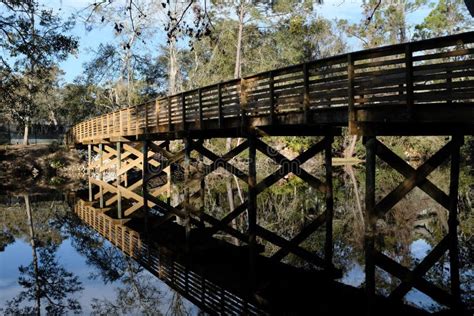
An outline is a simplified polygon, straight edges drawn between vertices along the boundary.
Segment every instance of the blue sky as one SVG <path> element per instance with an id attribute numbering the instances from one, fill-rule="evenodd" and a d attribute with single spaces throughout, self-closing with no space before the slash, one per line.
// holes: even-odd
<path id="1" fill-rule="evenodd" d="M 93 51 L 97 49 L 100 44 L 113 41 L 114 37 L 114 33 L 110 26 L 106 26 L 95 28 L 91 31 L 87 31 L 85 26 L 82 22 L 78 21 L 72 33 L 79 39 L 79 50 L 75 56 L 71 56 L 65 61 L 60 64 L 65 73 L 64 78 L 65 82 L 72 82 L 76 77 L 82 73 L 82 64 L 93 57 Z M 359 21 L 363 18 L 361 6 L 362 0 L 325 0 L 323 4 L 317 7 L 317 13 L 328 19 L 346 19 L 354 22 Z M 68 16 L 85 8 L 95 1 L 91 0 L 42 0 L 41 3 L 48 7 L 51 7 L 64 16 Z M 424 9 L 413 13 L 408 16 L 408 23 L 413 24 L 421 22 L 428 13 L 430 9 Z M 157 32 L 153 47 L 158 47 L 157 44 L 165 42 L 165 37 L 163 32 Z M 354 39 L 350 41 L 353 50 L 359 49 L 358 40 Z"/>

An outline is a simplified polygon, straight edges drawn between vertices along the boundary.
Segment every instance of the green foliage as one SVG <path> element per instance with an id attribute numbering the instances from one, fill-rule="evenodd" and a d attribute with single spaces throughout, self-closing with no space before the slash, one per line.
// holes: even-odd
<path id="1" fill-rule="evenodd" d="M 0 49 L 6 58 L 1 58 L 0 69 L 2 76 L 0 83 L 0 95 L 2 100 L 1 105 L 5 113 L 9 113 L 10 117 L 22 125 L 29 125 L 41 110 L 45 103 L 41 103 L 41 97 L 48 94 L 54 86 L 50 80 L 56 76 L 52 75 L 57 69 L 56 63 L 63 60 L 77 49 L 77 40 L 65 34 L 73 27 L 74 23 L 72 19 L 65 21 L 53 13 L 52 9 L 45 9 L 36 1 L 21 1 L 8 0 L 0 2 L 0 30 L 3 34 L 0 38 Z"/>
<path id="2" fill-rule="evenodd" d="M 31 306 L 24 304 L 30 301 L 34 302 L 37 300 L 44 301 L 46 312 L 50 315 L 58 315 L 70 312 L 77 314 L 81 312 L 81 306 L 76 298 L 70 296 L 82 290 L 82 286 L 77 276 L 72 273 L 67 271 L 64 267 L 60 266 L 55 257 L 56 248 L 51 246 L 38 249 L 39 257 L 37 267 L 34 262 L 26 266 L 19 266 L 20 274 L 18 284 L 24 288 L 15 298 L 7 302 L 4 311 L 5 315 L 32 314 L 39 314 L 42 307 L 37 305 Z"/>
<path id="3" fill-rule="evenodd" d="M 410 27 L 407 22 L 407 15 L 417 10 L 426 4 L 427 0 L 411 0 L 389 1 L 368 0 L 363 2 L 362 7 L 364 19 L 357 23 L 350 23 L 346 20 L 339 20 L 338 24 L 350 37 L 354 37 L 358 39 L 362 42 L 364 48 L 370 48 L 390 44 L 395 44 L 405 42 L 409 40 L 408 33 L 409 35 Z"/>
<path id="4" fill-rule="evenodd" d="M 431 11 L 422 23 L 416 25 L 414 37 L 416 39 L 423 39 L 452 34 L 464 31 L 470 27 L 470 18 L 463 0 L 439 0 L 437 4 L 433 3 L 431 5 L 432 10 Z"/>

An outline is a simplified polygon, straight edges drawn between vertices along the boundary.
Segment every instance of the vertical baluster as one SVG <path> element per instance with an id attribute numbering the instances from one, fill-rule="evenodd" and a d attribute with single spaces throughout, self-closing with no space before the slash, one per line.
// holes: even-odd
<path id="1" fill-rule="evenodd" d="M 157 99 L 155 103 L 155 107 L 156 123 L 156 128 L 159 133 L 160 127 L 160 101 Z"/>
<path id="2" fill-rule="evenodd" d="M 203 129 L 203 116 L 202 99 L 202 91 L 200 87 L 198 90 L 198 101 L 199 119 L 199 128 L 202 129 Z"/>
<path id="3" fill-rule="evenodd" d="M 148 103 L 144 105 L 145 117 L 145 124 L 144 122 L 145 128 L 145 134 L 148 134 L 148 124 L 149 126 L 148 117 Z"/>
<path id="4" fill-rule="evenodd" d="M 309 85 L 309 75 L 308 64 L 304 62 L 303 67 L 304 87 L 304 98 L 303 102 L 304 108 L 304 120 L 307 125 L 310 121 L 310 106 Z"/>
<path id="5" fill-rule="evenodd" d="M 247 86 L 246 88 L 247 83 L 245 79 L 241 79 L 240 84 L 240 108 L 241 124 L 241 128 L 245 130 L 247 123 L 247 108 L 248 104 L 247 91 Z"/>
<path id="6" fill-rule="evenodd" d="M 412 53 L 412 49 L 410 44 L 406 44 L 405 47 L 405 56 L 406 78 L 406 101 L 408 113 L 408 117 L 411 119 L 414 119 L 414 107 L 413 109 L 414 104 L 413 83 L 413 66 Z"/>
<path id="7" fill-rule="evenodd" d="M 171 108 L 171 99 L 169 96 L 167 99 L 167 103 L 168 109 L 167 107 L 168 113 L 168 131 L 170 132 L 172 129 L 172 120 L 171 113 L 172 115 Z"/>
<path id="8" fill-rule="evenodd" d="M 223 126 L 223 121 L 222 104 L 222 98 L 221 83 L 218 83 L 217 87 L 218 91 L 218 124 L 219 128 L 222 128 Z"/>
<path id="9" fill-rule="evenodd" d="M 121 137 L 124 133 L 123 115 L 124 111 L 122 110 L 120 110 L 119 113 L 120 130 L 120 135 Z"/>
<path id="10" fill-rule="evenodd" d="M 276 103 L 275 105 L 274 88 L 274 76 L 272 71 L 270 71 L 269 74 L 269 98 L 270 114 L 270 118 L 271 124 L 275 124 L 276 119 L 275 114 L 275 109 Z"/>
<path id="11" fill-rule="evenodd" d="M 348 100 L 349 122 L 349 134 L 357 134 L 356 123 L 356 112 L 354 100 L 355 96 L 354 95 L 354 62 L 352 54 L 348 54 L 347 64 L 348 86 Z"/>
<path id="12" fill-rule="evenodd" d="M 127 108 L 127 135 L 130 135 L 131 133 L 131 108 L 129 108 L 131 107 Z"/>
<path id="13" fill-rule="evenodd" d="M 186 130 L 186 111 L 185 94 L 183 93 L 181 93 L 181 102 L 182 120 L 182 129 L 185 130 Z"/>

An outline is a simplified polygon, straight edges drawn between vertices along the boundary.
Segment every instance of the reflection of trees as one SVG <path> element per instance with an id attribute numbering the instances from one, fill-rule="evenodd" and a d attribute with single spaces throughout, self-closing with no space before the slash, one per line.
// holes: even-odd
<path id="1" fill-rule="evenodd" d="M 162 295 L 154 280 L 156 280 L 154 277 L 150 278 L 137 263 L 128 257 L 123 256 L 123 259 L 127 267 L 125 273 L 121 278 L 122 286 L 115 289 L 116 295 L 115 300 L 103 299 L 94 299 L 92 305 L 93 315 L 117 315 L 130 314 L 153 315 L 162 315 L 159 311 Z"/>
<path id="2" fill-rule="evenodd" d="M 68 312 L 72 312 L 77 313 L 81 311 L 81 307 L 77 299 L 69 296 L 83 289 L 78 277 L 67 271 L 56 261 L 55 254 L 57 248 L 54 246 L 39 248 L 37 252 L 38 256 L 29 266 L 19 266 L 20 274 L 19 283 L 24 289 L 14 298 L 6 303 L 6 307 L 4 311 L 5 315 L 14 315 L 23 314 L 32 315 L 34 314 L 39 315 L 42 308 L 42 302 L 44 302 L 44 308 L 48 314 L 58 315 Z M 25 306 L 25 302 L 34 301 L 34 306 Z"/>
<path id="3" fill-rule="evenodd" d="M 27 218 L 26 224 L 28 228 L 28 237 L 32 250 L 32 262 L 27 266 L 19 266 L 20 275 L 18 283 L 25 289 L 11 300 L 7 302 L 6 307 L 3 311 L 6 315 L 12 315 L 25 314 L 30 315 L 34 314 L 39 315 L 42 309 L 42 302 L 44 302 L 44 308 L 48 314 L 58 315 L 68 312 L 81 312 L 81 307 L 78 301 L 69 296 L 83 289 L 78 277 L 67 271 L 56 261 L 55 254 L 57 250 L 57 244 L 50 242 L 38 239 L 36 233 L 37 229 L 43 227 L 35 225 L 29 197 L 25 194 L 24 199 Z M 26 303 L 34 300 L 34 305 L 30 306 Z"/>
<path id="4" fill-rule="evenodd" d="M 93 277 L 100 277 L 105 283 L 112 282 L 120 279 L 126 269 L 126 265 L 123 254 L 110 244 L 94 230 L 85 224 L 72 212 L 70 212 L 63 217 L 60 224 L 68 234 L 70 238 L 72 246 L 82 255 L 86 258 L 86 263 L 91 266 L 95 267 L 98 271 L 98 275 L 93 275 Z"/>
<path id="5" fill-rule="evenodd" d="M 182 296 L 178 293 L 177 292 L 173 292 L 170 305 L 168 311 L 167 309 L 166 315 L 179 316 L 186 316 L 190 315 L 185 306 L 184 303 Z"/>
<path id="6" fill-rule="evenodd" d="M 98 276 L 106 283 L 116 281 L 120 281 L 122 285 L 115 289 L 116 295 L 113 300 L 107 299 L 94 299 L 92 305 L 93 315 L 117 315 L 130 314 L 159 315 L 159 308 L 162 303 L 161 299 L 162 295 L 157 285 L 157 279 L 147 274 L 141 266 L 108 242 L 92 228 L 86 225 L 76 216 L 72 212 L 63 218 L 62 225 L 70 236 L 73 247 L 86 258 L 86 262 L 97 269 L 98 275 L 92 275 L 94 278 Z"/>

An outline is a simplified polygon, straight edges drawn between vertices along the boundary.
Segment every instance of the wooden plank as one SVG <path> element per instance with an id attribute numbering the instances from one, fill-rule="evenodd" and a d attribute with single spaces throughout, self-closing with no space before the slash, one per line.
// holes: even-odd
<path id="1" fill-rule="evenodd" d="M 375 247 L 376 219 L 375 206 L 375 193 L 376 185 L 375 181 L 376 177 L 376 151 L 377 143 L 375 137 L 368 137 L 363 139 L 366 150 L 365 191 L 365 216 L 364 249 L 365 265 L 364 269 L 365 273 L 365 289 L 367 301 L 367 315 L 374 315 L 375 301 L 375 261 L 374 257 Z"/>
<path id="2" fill-rule="evenodd" d="M 407 106 L 408 110 L 408 115 L 411 120 L 415 119 L 414 113 L 415 109 L 414 109 L 413 86 L 413 71 L 412 50 L 411 46 L 408 42 L 405 47 L 405 60 L 406 58 L 405 67 L 406 68 L 405 81 L 406 86 L 405 89 Z"/>
<path id="3" fill-rule="evenodd" d="M 458 225 L 458 217 L 457 219 L 458 209 L 459 181 L 460 165 L 460 148 L 464 142 L 464 136 L 457 135 L 453 136 L 451 141 L 455 143 L 451 151 L 450 181 L 449 192 L 450 201 L 449 206 L 449 215 L 448 219 L 449 235 L 450 278 L 450 283 L 451 293 L 453 297 L 453 303 L 455 312 L 459 312 L 463 309 L 461 295 L 461 285 L 459 267 L 459 258 L 458 235 L 457 227 Z"/>
<path id="4" fill-rule="evenodd" d="M 348 72 L 347 70 L 348 75 L 347 90 L 348 97 L 347 99 L 348 103 L 349 119 L 348 125 L 350 134 L 356 134 L 356 128 L 355 123 L 357 119 L 356 115 L 354 99 L 355 98 L 354 91 L 354 63 L 353 59 L 352 54 L 348 54 L 347 56 Z"/>

